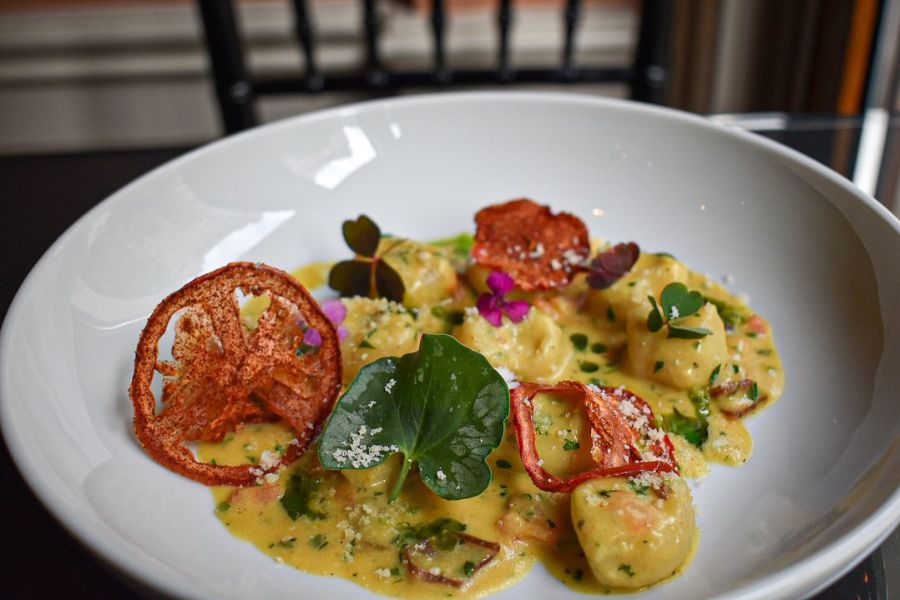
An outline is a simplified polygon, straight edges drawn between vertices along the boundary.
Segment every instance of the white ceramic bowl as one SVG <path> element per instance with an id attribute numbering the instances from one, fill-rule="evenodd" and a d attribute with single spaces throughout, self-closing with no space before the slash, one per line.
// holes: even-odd
<path id="1" fill-rule="evenodd" d="M 844 179 L 796 153 L 768 141 L 677 112 L 628 103 L 562 95 L 488 93 L 431 96 L 366 103 L 295 118 L 238 135 L 195 151 L 137 180 L 92 210 L 64 234 L 31 272 L 9 312 L 0 339 L 0 385 L 3 432 L 17 464 L 42 501 L 79 538 L 125 574 L 158 591 L 185 597 L 224 598 L 308 596 L 358 598 L 366 593 L 347 581 L 309 576 L 279 564 L 229 535 L 215 518 L 209 491 L 160 467 L 145 455 L 131 433 L 132 409 L 127 394 L 135 343 L 146 317 L 160 299 L 195 276 L 234 260 L 257 260 L 286 268 L 345 255 L 339 223 L 364 211 L 390 232 L 426 239 L 473 229 L 472 216 L 480 206 L 523 195 L 581 215 L 594 235 L 614 240 L 636 240 L 648 251 L 668 251 L 713 276 L 734 275 L 734 289 L 748 293 L 753 307 L 771 319 L 786 371 L 787 386 L 780 402 L 749 421 L 756 445 L 752 460 L 742 468 L 717 467 L 695 492 L 702 535 L 697 556 L 683 577 L 643 594 L 649 598 L 794 598 L 825 586 L 881 541 L 900 519 L 900 457 L 898 453 L 900 369 L 900 222 Z M 577 596 L 538 568 L 502 597 L 536 598 Z"/>

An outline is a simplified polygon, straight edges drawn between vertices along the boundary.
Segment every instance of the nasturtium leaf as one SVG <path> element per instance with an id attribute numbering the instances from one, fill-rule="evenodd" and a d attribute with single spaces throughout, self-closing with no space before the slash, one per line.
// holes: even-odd
<path id="1" fill-rule="evenodd" d="M 403 301 L 405 290 L 404 284 L 399 274 L 389 265 L 383 260 L 379 260 L 375 266 L 375 274 L 376 286 L 378 295 L 387 299 L 400 303 Z"/>
<path id="2" fill-rule="evenodd" d="M 647 324 L 649 331 L 656 332 L 660 330 L 664 323 L 663 319 L 660 313 L 659 308 L 655 299 L 653 296 L 647 296 L 652 306 L 652 309 L 648 315 Z"/>
<path id="3" fill-rule="evenodd" d="M 704 304 L 703 295 L 696 291 L 689 291 L 687 287 L 683 284 L 678 282 L 674 282 L 667 285 L 662 291 L 660 299 L 662 307 L 663 315 L 666 320 L 673 320 L 693 315 L 697 313 Z"/>
<path id="4" fill-rule="evenodd" d="M 699 327 L 680 326 L 669 323 L 668 334 L 667 338 L 692 339 L 698 339 L 712 334 L 713 332 L 707 328 Z"/>
<path id="5" fill-rule="evenodd" d="M 366 215 L 361 215 L 355 220 L 348 220 L 343 222 L 342 229 L 343 237 L 350 248 L 359 255 L 367 257 L 372 257 L 375 255 L 381 236 L 380 228 Z"/>
<path id="6" fill-rule="evenodd" d="M 467 348 L 451 336 L 440 334 L 424 334 L 417 351 L 400 357 L 385 357 L 363 367 L 338 402 L 321 435 L 318 450 L 320 462 L 326 469 L 363 469 L 377 466 L 396 451 L 404 455 L 403 467 L 391 493 L 395 499 L 413 463 L 418 462 L 420 475 L 426 486 L 443 498 L 454 500 L 476 496 L 486 489 L 491 480 L 491 470 L 484 460 L 501 443 L 509 407 L 509 390 L 503 378 L 482 355 Z"/>
<path id="7" fill-rule="evenodd" d="M 355 260 L 340 261 L 330 270 L 328 282 L 329 286 L 339 292 L 341 296 L 347 297 L 358 296 L 368 296 L 370 291 L 371 267 L 369 263 Z"/>

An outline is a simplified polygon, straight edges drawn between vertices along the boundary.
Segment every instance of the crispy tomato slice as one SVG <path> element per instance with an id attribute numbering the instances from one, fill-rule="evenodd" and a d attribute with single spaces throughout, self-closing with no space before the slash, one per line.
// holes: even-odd
<path id="1" fill-rule="evenodd" d="M 645 401 L 624 389 L 592 386 L 572 381 L 564 381 L 553 385 L 521 383 L 511 391 L 511 416 L 523 465 L 536 486 L 544 491 L 559 492 L 570 492 L 582 482 L 599 477 L 632 476 L 648 471 L 663 472 L 677 472 L 673 446 L 667 435 L 656 428 L 652 412 Z M 561 479 L 544 470 L 537 448 L 535 436 L 533 398 L 540 393 L 551 393 L 583 400 L 591 428 L 591 455 L 598 467 L 576 475 L 566 480 Z"/>
<path id="2" fill-rule="evenodd" d="M 479 211 L 475 217 L 477 229 L 472 254 L 475 261 L 489 268 L 508 273 L 522 290 L 529 291 L 565 287 L 580 272 L 585 270 L 590 251 L 590 245 L 587 228 L 579 218 L 569 213 L 554 214 L 548 207 L 523 198 L 487 207 Z"/>
<path id="3" fill-rule="evenodd" d="M 340 392 L 341 372 L 339 341 L 333 325 L 306 289 L 289 274 L 265 265 L 244 262 L 231 264 L 197 278 L 163 300 L 152 313 L 139 339 L 129 393 L 134 407 L 134 425 L 137 438 L 148 453 L 167 468 L 208 485 L 253 485 L 264 475 L 300 457 L 321 426 Z M 297 433 L 277 464 L 224 466 L 200 463 L 183 443 L 198 440 L 217 441 L 243 423 L 283 418 Z M 249 330 L 241 321 L 236 290 L 256 296 L 267 295 L 271 303 L 260 317 L 255 330 Z M 177 314 L 171 362 L 158 360 L 158 343 Z M 322 344 L 313 350 L 303 345 L 304 331 L 312 326 L 321 334 Z M 151 386 L 155 371 L 164 375 L 160 410 Z"/>

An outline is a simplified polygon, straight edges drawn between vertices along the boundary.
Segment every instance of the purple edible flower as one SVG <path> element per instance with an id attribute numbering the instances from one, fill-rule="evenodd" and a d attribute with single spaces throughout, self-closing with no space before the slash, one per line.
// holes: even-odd
<path id="1" fill-rule="evenodd" d="M 502 317 L 504 313 L 514 324 L 522 321 L 528 313 L 530 308 L 528 302 L 522 300 L 512 301 L 507 300 L 503 297 L 514 289 L 514 281 L 507 273 L 500 271 L 494 271 L 487 277 L 487 284 L 493 293 L 485 293 L 480 295 L 476 304 L 479 314 L 487 320 L 493 326 L 498 327 L 502 325 Z"/>
<path id="2" fill-rule="evenodd" d="M 590 271 L 587 277 L 587 282 L 593 289 L 606 289 L 612 285 L 629 271 L 639 258 L 640 250 L 637 244 L 633 242 L 618 244 L 597 255 L 590 263 Z"/>
<path id="3" fill-rule="evenodd" d="M 345 320 L 347 313 L 347 309 L 341 300 L 337 299 L 332 299 L 324 302 L 320 305 L 323 312 L 336 327 L 338 337 L 340 342 L 344 340 L 348 334 L 348 330 L 340 324 Z M 320 347 L 322 343 L 322 338 L 320 332 L 313 327 L 309 327 L 305 332 L 303 342 L 306 345 L 312 347 Z"/>

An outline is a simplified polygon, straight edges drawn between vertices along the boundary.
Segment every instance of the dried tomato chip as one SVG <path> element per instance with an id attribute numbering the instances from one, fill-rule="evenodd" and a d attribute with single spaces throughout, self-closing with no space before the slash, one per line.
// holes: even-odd
<path id="1" fill-rule="evenodd" d="M 152 313 L 139 339 L 129 394 L 135 408 L 134 425 L 137 438 L 150 455 L 167 468 L 208 485 L 253 485 L 260 477 L 301 456 L 331 410 L 340 390 L 341 372 L 339 341 L 333 325 L 306 289 L 289 274 L 269 266 L 245 262 L 232 264 L 197 278 L 163 300 Z M 188 441 L 217 440 L 243 423 L 283 418 L 297 433 L 277 465 L 213 465 L 199 462 L 183 444 Z M 256 329 L 251 331 L 242 324 L 236 290 L 257 296 L 268 295 L 271 303 L 260 317 Z M 171 361 L 158 361 L 158 345 L 171 320 L 178 313 Z M 304 352 L 303 335 L 306 328 L 313 327 L 321 334 L 322 344 L 312 352 Z M 160 412 L 151 386 L 155 371 L 164 375 Z"/>
<path id="2" fill-rule="evenodd" d="M 672 444 L 665 433 L 655 429 L 655 421 L 648 405 L 642 399 L 622 389 L 606 388 L 591 386 L 572 381 L 563 381 L 554 385 L 521 383 L 511 391 L 511 417 L 524 467 L 538 489 L 554 492 L 570 492 L 581 483 L 594 478 L 620 476 L 633 476 L 647 471 L 664 472 L 677 472 Z M 537 448 L 535 436 L 533 399 L 539 392 L 583 398 L 591 428 L 592 447 L 591 454 L 598 467 L 563 480 L 544 470 Z M 639 439 L 645 446 L 644 454 L 637 448 Z M 628 404 L 620 408 L 623 402 Z"/>
<path id="3" fill-rule="evenodd" d="M 479 211 L 475 217 L 477 229 L 472 254 L 475 261 L 489 268 L 508 273 L 522 290 L 529 291 L 565 287 L 580 272 L 585 270 L 590 251 L 590 246 L 587 228 L 579 218 L 569 213 L 552 214 L 550 208 L 523 198 L 487 207 Z"/>

